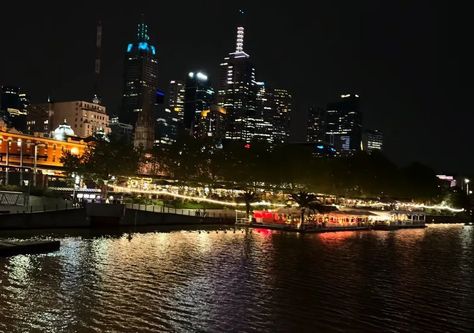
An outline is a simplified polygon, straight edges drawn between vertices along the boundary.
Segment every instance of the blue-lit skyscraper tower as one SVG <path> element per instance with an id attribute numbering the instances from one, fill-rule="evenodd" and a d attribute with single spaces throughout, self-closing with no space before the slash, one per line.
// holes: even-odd
<path id="1" fill-rule="evenodd" d="M 148 26 L 143 21 L 138 25 L 136 41 L 128 44 L 126 51 L 124 71 L 124 82 L 122 107 L 120 117 L 121 122 L 134 125 L 134 142 L 135 146 L 142 146 L 146 149 L 150 149 L 153 145 L 154 137 L 154 113 L 156 101 L 158 64 L 157 59 L 157 54 L 155 46 L 151 44 L 148 32 Z"/>

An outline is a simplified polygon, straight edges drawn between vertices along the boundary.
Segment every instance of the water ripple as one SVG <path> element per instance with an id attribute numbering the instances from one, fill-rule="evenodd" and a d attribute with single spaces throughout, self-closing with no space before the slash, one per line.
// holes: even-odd
<path id="1" fill-rule="evenodd" d="M 187 231 L 135 233 L 123 235 L 69 236 L 48 235 L 48 237 L 62 237 L 62 248 L 58 253 L 0 258 L 0 332 L 23 332 L 28 331 L 57 332 L 269 332 L 312 331 L 337 332 L 474 332 L 474 228 L 450 227 L 390 232 L 345 232 L 316 235 L 300 235 L 260 230 L 249 232 L 210 232 L 194 230 Z"/>

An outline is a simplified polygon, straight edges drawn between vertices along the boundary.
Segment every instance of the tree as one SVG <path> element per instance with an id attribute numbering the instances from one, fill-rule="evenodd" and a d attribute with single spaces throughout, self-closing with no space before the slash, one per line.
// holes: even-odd
<path id="1" fill-rule="evenodd" d="M 249 190 L 245 190 L 245 192 L 243 193 L 237 198 L 239 202 L 245 202 L 246 212 L 247 219 L 250 219 L 251 205 L 251 203 L 257 201 L 258 199 L 258 195 L 253 191 Z"/>
<path id="2" fill-rule="evenodd" d="M 105 141 L 98 141 L 90 145 L 82 156 L 73 155 L 69 152 L 64 153 L 60 160 L 63 164 L 67 174 L 71 175 L 74 173 L 81 176 L 87 180 L 91 180 L 98 185 L 106 185 L 112 176 L 131 176 L 137 173 L 138 164 L 142 155 L 140 151 L 135 149 L 127 142 L 120 140 L 113 140 L 109 142 Z"/>
<path id="3" fill-rule="evenodd" d="M 311 204 L 316 201 L 316 196 L 313 194 L 304 191 L 300 191 L 300 192 L 290 194 L 290 198 L 298 204 L 301 210 L 301 227 L 304 223 L 304 220 L 305 212 L 307 208 L 311 208 Z"/>
<path id="4" fill-rule="evenodd" d="M 83 156 L 80 156 L 73 154 L 69 151 L 65 151 L 61 157 L 59 161 L 63 164 L 63 168 L 68 179 L 72 178 L 73 174 L 84 175 L 85 173 L 85 167 L 84 160 Z"/>

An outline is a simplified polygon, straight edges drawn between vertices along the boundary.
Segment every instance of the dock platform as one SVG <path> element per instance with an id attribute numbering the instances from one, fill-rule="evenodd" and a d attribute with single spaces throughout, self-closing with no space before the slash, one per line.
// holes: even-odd
<path id="1" fill-rule="evenodd" d="M 321 233 L 330 232 L 353 231 L 363 231 L 370 230 L 370 227 L 366 226 L 355 226 L 333 227 L 321 227 L 313 228 L 299 229 L 295 226 L 280 224 L 261 224 L 263 223 L 246 224 L 240 223 L 242 224 L 235 224 L 238 226 L 252 228 L 258 228 L 274 230 L 294 232 L 303 233 Z"/>
<path id="2" fill-rule="evenodd" d="M 47 253 L 51 252 L 58 251 L 60 247 L 60 241 L 14 241 L 0 240 L 0 257 L 11 256 L 22 254 L 30 254 Z"/>
<path id="3" fill-rule="evenodd" d="M 332 232 L 355 231 L 384 230 L 387 231 L 405 229 L 426 228 L 426 225 L 395 225 L 361 226 L 352 226 L 330 227 L 311 227 L 303 229 L 298 229 L 296 226 L 280 224 L 273 224 L 257 223 L 251 224 L 241 223 L 237 223 L 236 226 L 246 227 L 251 228 L 260 228 L 274 230 L 294 232 L 303 233 L 321 233 Z"/>

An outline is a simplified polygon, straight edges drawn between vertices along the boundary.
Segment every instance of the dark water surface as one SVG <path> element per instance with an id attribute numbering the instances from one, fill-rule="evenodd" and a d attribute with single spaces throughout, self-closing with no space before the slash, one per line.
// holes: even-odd
<path id="1" fill-rule="evenodd" d="M 61 237 L 62 247 L 58 253 L 0 258 L 0 332 L 259 332 L 474 332 L 474 227 L 438 226 L 420 230 L 350 232 L 304 235 L 264 230 L 242 231 L 173 231 L 166 230 L 128 234 L 105 235 L 83 234 L 49 234 L 53 237 Z"/>

